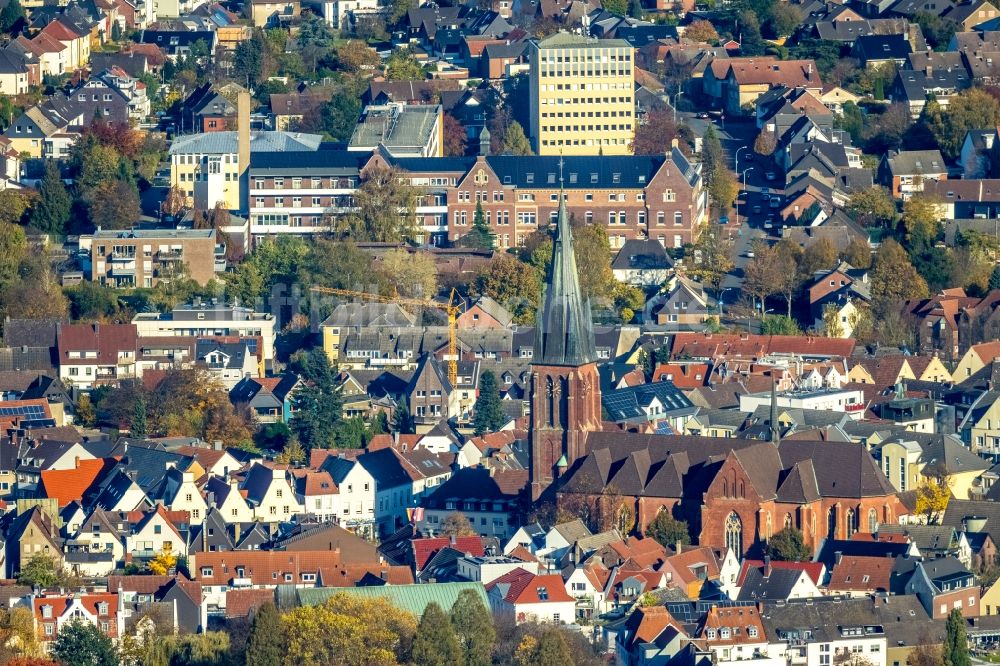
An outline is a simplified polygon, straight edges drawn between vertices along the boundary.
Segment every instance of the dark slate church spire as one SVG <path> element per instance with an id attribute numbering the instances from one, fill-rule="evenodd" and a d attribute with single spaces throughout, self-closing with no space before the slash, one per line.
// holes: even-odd
<path id="1" fill-rule="evenodd" d="M 567 211 L 563 188 L 562 170 L 563 164 L 560 157 L 560 199 L 557 223 L 557 233 L 554 239 L 550 278 L 536 323 L 536 334 L 533 364 L 564 366 L 579 366 L 596 361 L 596 355 L 589 302 L 584 299 L 579 283 L 573 245 L 573 235 Z"/>

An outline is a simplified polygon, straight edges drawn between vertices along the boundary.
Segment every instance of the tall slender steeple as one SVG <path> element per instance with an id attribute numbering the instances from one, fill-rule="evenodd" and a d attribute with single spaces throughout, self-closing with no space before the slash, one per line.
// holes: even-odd
<path id="1" fill-rule="evenodd" d="M 550 279 L 536 323 L 534 362 L 549 365 L 582 365 L 596 360 L 596 355 L 589 302 L 581 295 L 573 244 L 573 234 L 567 211 L 564 192 L 560 181 L 560 198 L 556 235 L 553 244 Z"/>
<path id="2" fill-rule="evenodd" d="M 560 199 L 549 280 L 537 317 L 530 392 L 531 416 L 529 439 L 531 492 L 533 501 L 552 492 L 559 477 L 586 453 L 585 447 L 587 433 L 601 429 L 601 396 L 590 307 L 580 288 L 573 245 L 573 235 L 566 207 L 562 176 L 562 161 L 560 157 Z"/>

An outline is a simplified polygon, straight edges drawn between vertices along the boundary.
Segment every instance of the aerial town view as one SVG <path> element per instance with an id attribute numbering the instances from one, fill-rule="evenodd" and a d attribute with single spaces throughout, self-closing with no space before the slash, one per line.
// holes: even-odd
<path id="1" fill-rule="evenodd" d="M 1000 663 L 1000 0 L 0 0 L 0 666 L 981 666 Z"/>

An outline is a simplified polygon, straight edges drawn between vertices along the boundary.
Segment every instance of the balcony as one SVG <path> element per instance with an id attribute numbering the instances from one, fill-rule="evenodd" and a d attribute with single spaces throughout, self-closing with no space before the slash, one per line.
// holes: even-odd
<path id="1" fill-rule="evenodd" d="M 162 262 L 165 261 L 169 262 L 176 261 L 183 261 L 183 250 L 167 250 L 157 252 L 157 259 Z"/>
<path id="2" fill-rule="evenodd" d="M 112 252 L 111 258 L 112 262 L 134 262 L 136 258 L 135 252 L 125 252 L 116 250 Z"/>
<path id="3" fill-rule="evenodd" d="M 859 411 L 864 411 L 865 407 L 864 403 L 854 403 L 845 405 L 845 412 L 852 413 L 861 412 Z"/>

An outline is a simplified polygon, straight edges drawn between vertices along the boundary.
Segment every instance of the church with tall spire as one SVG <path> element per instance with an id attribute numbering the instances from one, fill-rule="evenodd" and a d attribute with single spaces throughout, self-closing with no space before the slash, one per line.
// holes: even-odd
<path id="1" fill-rule="evenodd" d="M 541 498 L 573 463 L 586 454 L 587 433 L 601 429 L 601 395 L 593 330 L 589 302 L 581 292 L 574 252 L 573 237 L 564 195 L 560 186 L 560 202 L 548 283 L 536 321 L 530 392 L 531 416 L 529 431 L 530 477 L 532 501 Z"/>

